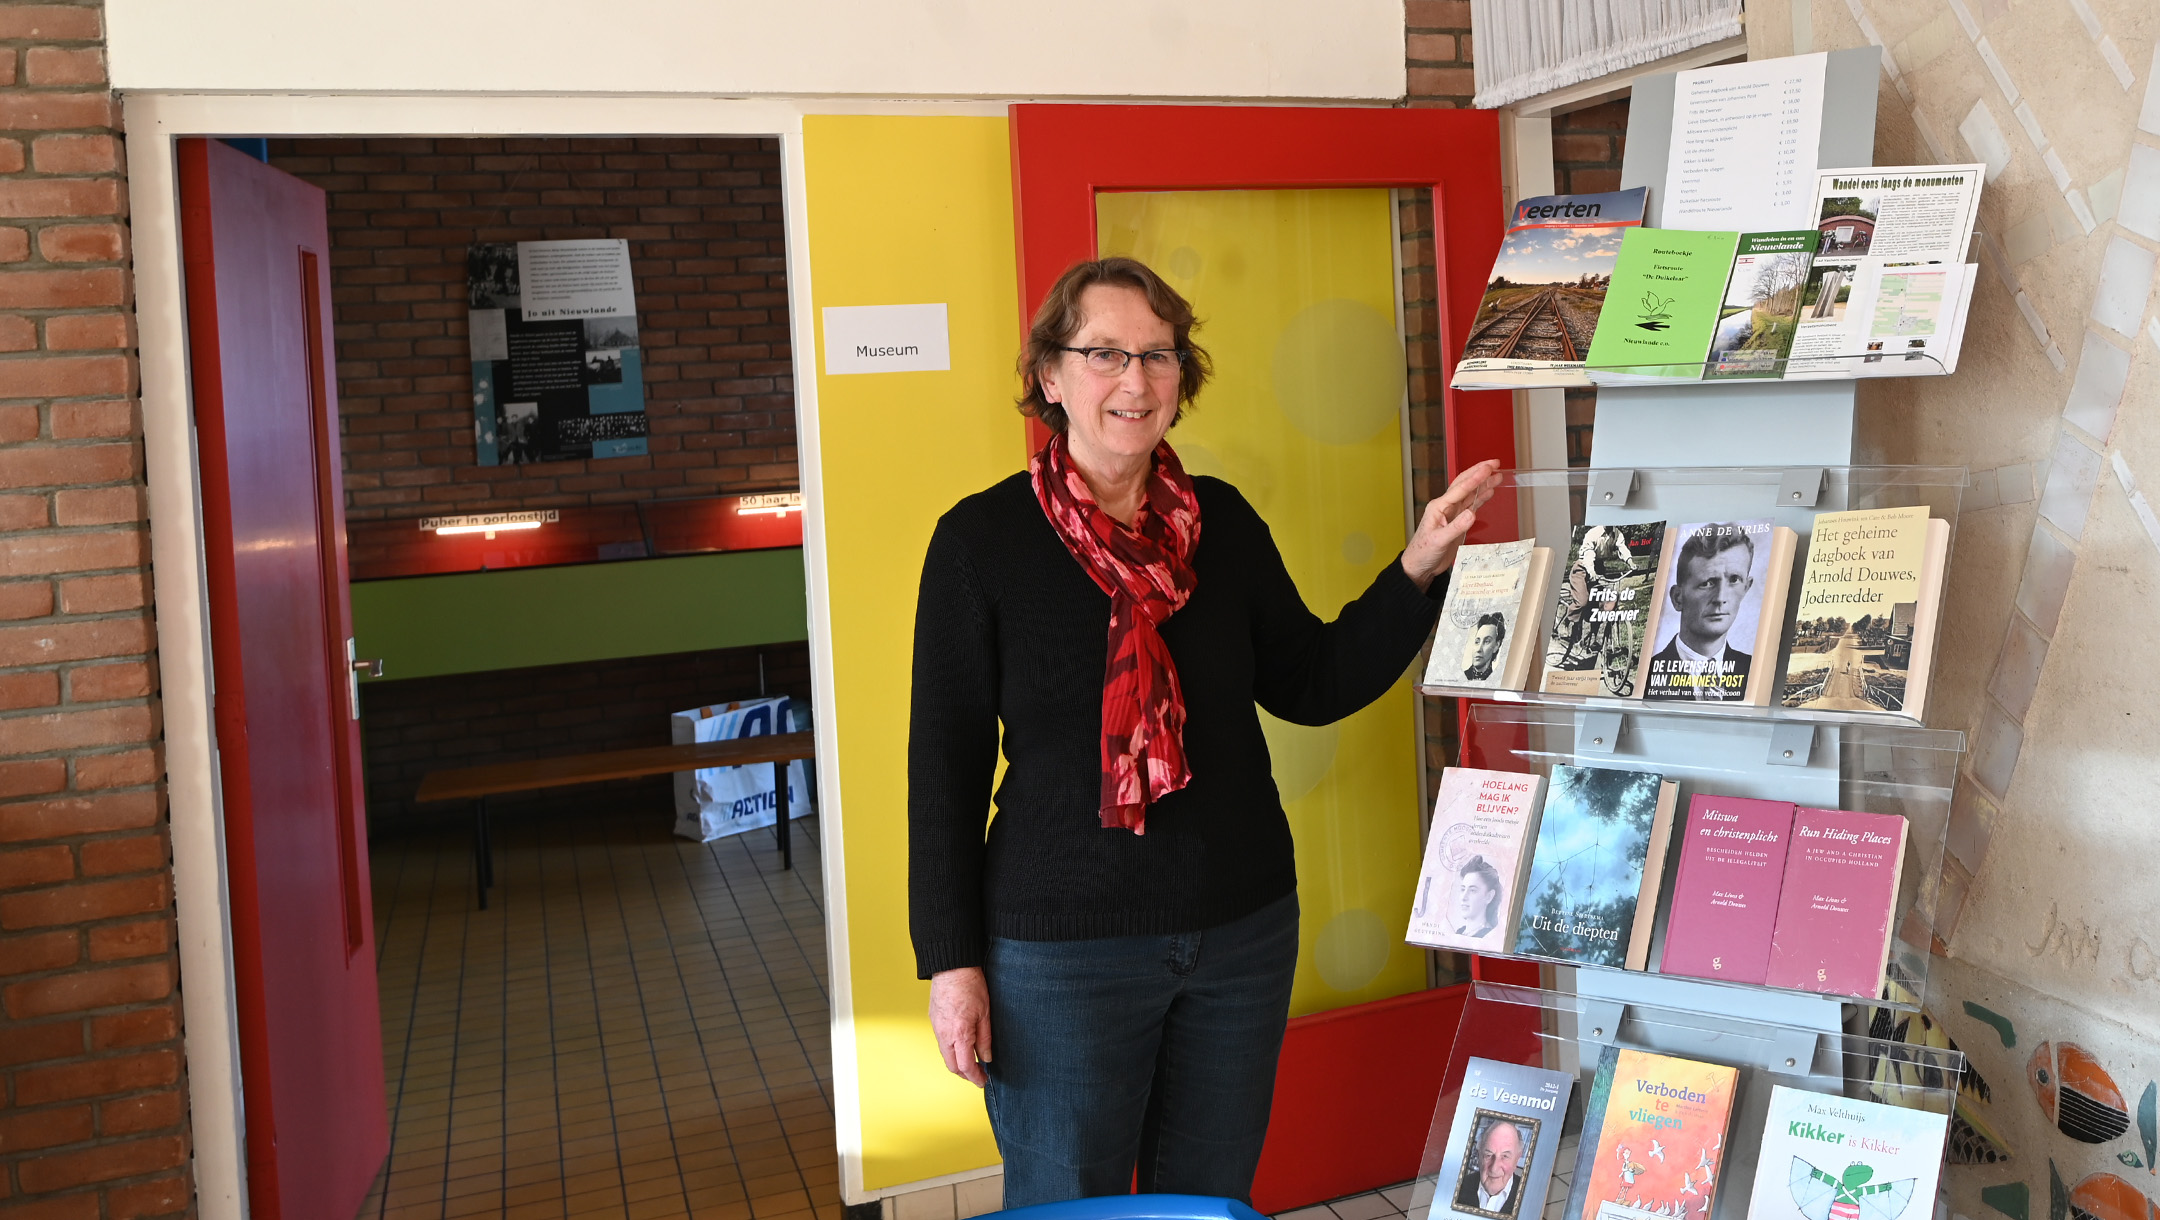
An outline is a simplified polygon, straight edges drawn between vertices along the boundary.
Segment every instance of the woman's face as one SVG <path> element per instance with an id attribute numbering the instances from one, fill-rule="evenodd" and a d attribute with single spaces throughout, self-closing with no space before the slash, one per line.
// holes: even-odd
<path id="1" fill-rule="evenodd" d="M 1049 363 L 1040 376 L 1045 398 L 1064 406 L 1068 419 L 1068 444 L 1082 464 L 1099 464 L 1145 457 L 1153 452 L 1176 416 L 1180 382 L 1174 365 L 1169 376 L 1149 376 L 1138 360 L 1129 361 L 1123 373 L 1113 377 L 1091 372 L 1083 356 L 1068 351 Z M 1074 347 L 1110 347 L 1137 353 L 1174 348 L 1174 328 L 1154 313 L 1139 289 L 1099 284 L 1084 290 L 1080 301 L 1084 322 L 1068 344 Z"/>

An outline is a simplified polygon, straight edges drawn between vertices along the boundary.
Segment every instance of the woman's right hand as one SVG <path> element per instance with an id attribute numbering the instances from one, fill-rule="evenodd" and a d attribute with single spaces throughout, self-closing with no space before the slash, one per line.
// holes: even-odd
<path id="1" fill-rule="evenodd" d="M 990 1008 L 985 975 L 979 966 L 937 972 L 931 979 L 929 1014 L 946 1068 L 981 1088 L 987 1079 L 982 1065 L 991 1061 Z"/>

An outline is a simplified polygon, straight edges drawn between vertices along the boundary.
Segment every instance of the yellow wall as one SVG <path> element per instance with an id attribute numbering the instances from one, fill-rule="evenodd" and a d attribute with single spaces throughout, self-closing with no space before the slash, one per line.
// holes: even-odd
<path id="1" fill-rule="evenodd" d="M 1406 540 L 1401 423 L 1405 364 L 1394 313 L 1395 256 L 1387 190 L 1135 192 L 1097 196 L 1100 250 L 1147 261 L 1192 301 L 1203 323 L 1197 337 L 1214 357 L 1217 376 L 1169 438 L 1190 471 L 1223 477 L 1240 489 L 1266 520 L 1306 603 L 1324 619 L 1362 592 Z M 1293 996 L 1293 1013 L 1303 1014 L 1401 994 L 1425 986 L 1425 958 L 1401 939 L 1420 860 L 1415 696 L 1408 673 L 1382 700 L 1338 724 L 1311 729 L 1261 715 L 1297 850 L 1303 941 Z"/>
<path id="2" fill-rule="evenodd" d="M 917 981 L 907 925 L 905 752 L 914 599 L 923 555 L 937 517 L 962 497 L 1024 467 L 1011 368 L 1019 337 L 1007 122 L 1001 118 L 813 116 L 804 119 L 812 295 L 815 306 L 947 303 L 952 371 L 825 376 L 820 345 L 817 412 L 829 596 L 853 1025 L 858 1068 L 863 1185 L 868 1191 L 994 1164 L 999 1160 L 976 1088 L 944 1072 L 926 1017 L 928 984 Z"/>

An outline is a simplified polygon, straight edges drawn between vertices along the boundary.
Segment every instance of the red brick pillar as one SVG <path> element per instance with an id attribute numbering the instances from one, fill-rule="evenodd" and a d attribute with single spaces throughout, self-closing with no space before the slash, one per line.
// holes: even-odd
<path id="1" fill-rule="evenodd" d="M 99 5 L 0 3 L 0 1076 L 0 1220 L 112 1220 L 191 1212 L 185 1097 L 179 1038 L 173 915 L 152 631 L 123 164 L 117 107 L 107 88 Z"/>

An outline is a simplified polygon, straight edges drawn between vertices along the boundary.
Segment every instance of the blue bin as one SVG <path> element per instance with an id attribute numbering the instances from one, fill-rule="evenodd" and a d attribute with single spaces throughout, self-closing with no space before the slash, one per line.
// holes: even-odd
<path id="1" fill-rule="evenodd" d="M 1229 1198 L 1171 1194 L 1137 1194 L 1130 1195 L 1093 1197 L 1001 1211 L 995 1216 L 1017 1220 L 1267 1220 L 1247 1204 Z"/>

